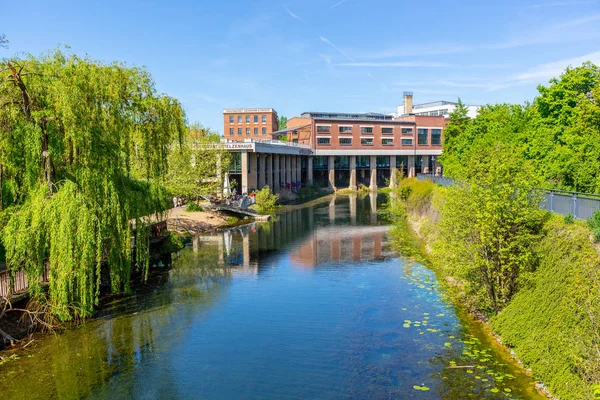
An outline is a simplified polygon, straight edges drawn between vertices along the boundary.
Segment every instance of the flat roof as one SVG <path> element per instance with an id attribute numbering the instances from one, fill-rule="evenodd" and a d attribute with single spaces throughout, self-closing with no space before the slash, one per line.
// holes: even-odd
<path id="1" fill-rule="evenodd" d="M 373 113 L 374 112 L 362 113 L 352 113 L 330 112 L 305 112 L 300 115 L 304 118 L 323 119 L 334 119 L 357 120 L 375 120 L 388 121 L 393 120 L 393 115 L 389 114 Z"/>
<path id="2" fill-rule="evenodd" d="M 234 108 L 230 109 L 224 109 L 223 112 L 224 114 L 233 113 L 256 113 L 271 112 L 276 113 L 276 111 L 272 108 Z"/>

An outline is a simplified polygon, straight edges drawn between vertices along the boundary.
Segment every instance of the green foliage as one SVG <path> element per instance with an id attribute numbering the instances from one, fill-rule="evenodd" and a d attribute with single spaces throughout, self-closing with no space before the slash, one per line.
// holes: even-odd
<path id="1" fill-rule="evenodd" d="M 434 184 L 426 180 L 420 181 L 415 178 L 409 178 L 401 181 L 400 185 L 396 191 L 401 199 L 405 200 L 408 211 L 419 215 L 424 213 L 428 209 L 431 204 L 431 200 L 435 186 Z"/>
<path id="2" fill-rule="evenodd" d="M 278 130 L 283 130 L 287 128 L 287 124 L 288 118 L 283 116 L 280 116 L 278 119 Z"/>
<path id="3" fill-rule="evenodd" d="M 192 198 L 197 198 L 202 195 L 218 193 L 222 187 L 223 182 L 217 175 L 217 170 L 227 171 L 232 159 L 232 154 L 219 146 L 220 138 L 219 134 L 203 127 L 199 124 L 193 124 L 185 134 L 173 140 L 168 158 L 169 169 L 165 177 L 165 185 L 171 194 L 177 196 L 186 196 Z"/>
<path id="4" fill-rule="evenodd" d="M 543 186 L 592 193 L 600 193 L 600 143 L 597 139 L 600 129 L 600 79 L 600 70 L 595 64 L 586 63 L 576 68 L 569 68 L 558 78 L 551 79 L 549 87 L 538 86 L 539 95 L 532 104 L 521 105 L 489 105 L 481 108 L 476 118 L 470 121 L 463 112 L 453 114 L 445 131 L 444 153 L 440 158 L 447 175 L 462 180 L 469 175 L 468 159 L 477 152 L 489 153 L 497 142 L 513 146 L 515 158 L 531 161 L 535 168 L 533 172 Z"/>
<path id="5" fill-rule="evenodd" d="M 477 309 L 487 312 L 498 312 L 507 305 L 534 267 L 535 257 L 532 246 L 539 234 L 546 212 L 539 209 L 540 196 L 527 187 L 531 182 L 531 167 L 514 158 L 512 147 L 497 145 L 490 154 L 474 154 L 469 161 L 470 171 L 468 175 L 471 180 L 449 189 L 440 210 L 440 220 L 439 227 L 440 245 L 438 249 L 451 274 L 464 281 L 467 294 L 473 296 Z"/>
<path id="6" fill-rule="evenodd" d="M 570 224 L 574 223 L 574 216 L 570 213 L 566 213 L 568 214 L 564 215 L 564 223 L 566 224 Z"/>
<path id="7" fill-rule="evenodd" d="M 268 214 L 273 213 L 276 209 L 278 205 L 279 199 L 279 195 L 271 193 L 269 186 L 265 186 L 260 191 L 256 192 L 256 209 L 259 214 Z"/>
<path id="8" fill-rule="evenodd" d="M 188 212 L 202 212 L 203 210 L 203 208 L 201 206 L 194 202 L 191 202 L 187 204 L 185 211 Z"/>
<path id="9" fill-rule="evenodd" d="M 567 399 L 592 398 L 591 385 L 600 383 L 599 327 L 600 280 L 598 274 L 598 256 L 594 247 L 589 240 L 589 231 L 579 224 L 564 224 L 561 218 L 555 217 L 546 224 L 543 237 L 535 243 L 534 249 L 539 258 L 539 267 L 529 283 L 521 288 L 512 301 L 492 322 L 493 327 L 501 336 L 504 343 L 512 347 L 526 366 L 532 368 L 536 376 L 546 384 L 557 398 Z"/>
<path id="10" fill-rule="evenodd" d="M 32 286 L 33 301 L 45 300 L 38 281 L 45 263 L 49 264 L 50 276 L 48 299 L 53 313 L 63 320 L 69 320 L 74 313 L 82 317 L 89 316 L 98 300 L 101 263 L 105 260 L 108 266 L 113 291 L 128 291 L 131 267 L 136 266 L 147 271 L 149 234 L 146 224 L 139 217 L 165 209 L 167 196 L 162 187 L 162 177 L 168 169 L 167 161 L 171 143 L 185 132 L 183 109 L 176 100 L 157 94 L 151 76 L 141 68 L 128 68 L 121 64 L 106 64 L 57 51 L 39 58 L 10 59 L 3 62 L 0 90 L 0 206 L 3 215 L 2 240 L 6 248 L 7 265 L 11 272 L 24 269 Z M 136 260 L 131 258 L 130 239 L 134 232 L 131 224 L 134 220 L 137 247 Z"/>

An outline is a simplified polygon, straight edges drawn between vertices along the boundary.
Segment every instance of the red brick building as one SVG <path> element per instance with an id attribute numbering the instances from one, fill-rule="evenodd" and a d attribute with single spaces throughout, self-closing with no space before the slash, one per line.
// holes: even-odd
<path id="1" fill-rule="evenodd" d="M 223 110 L 224 124 L 223 134 L 225 139 L 242 141 L 246 139 L 272 139 L 272 133 L 278 130 L 278 116 L 276 111 L 271 108 L 242 108 L 238 109 L 227 109 Z"/>

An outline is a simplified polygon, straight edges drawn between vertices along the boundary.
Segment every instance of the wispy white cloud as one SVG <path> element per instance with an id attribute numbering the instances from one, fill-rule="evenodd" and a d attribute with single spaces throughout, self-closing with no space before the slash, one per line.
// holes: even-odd
<path id="1" fill-rule="evenodd" d="M 395 61 L 391 62 L 362 62 L 342 63 L 336 64 L 340 66 L 357 67 L 374 67 L 378 68 L 383 67 L 430 67 L 434 68 L 441 67 L 456 67 L 458 66 L 449 63 L 439 62 L 433 62 L 411 61 Z"/>
<path id="2" fill-rule="evenodd" d="M 284 7 L 284 8 L 289 15 L 293 18 L 303 23 L 306 23 L 303 19 L 294 13 L 286 7 Z"/>
<path id="3" fill-rule="evenodd" d="M 564 43 L 573 42 L 597 37 L 598 30 L 594 27 L 592 31 L 583 29 L 583 30 L 575 28 L 582 27 L 596 21 L 600 21 L 600 14 L 592 15 L 568 20 L 539 29 L 528 32 L 523 32 L 514 37 L 502 42 L 481 46 L 486 49 L 506 49 L 538 45 Z"/>
<path id="4" fill-rule="evenodd" d="M 516 75 L 512 79 L 517 82 L 522 82 L 539 81 L 559 76 L 567 67 L 571 66 L 575 67 L 580 65 L 587 61 L 597 64 L 600 64 L 600 51 L 598 51 L 578 57 L 556 61 L 539 65 Z"/>
<path id="5" fill-rule="evenodd" d="M 416 56 L 442 55 L 462 53 L 468 52 L 474 50 L 475 46 L 465 45 L 445 44 L 420 44 L 388 47 L 381 50 L 373 51 L 354 50 L 349 51 L 358 58 L 363 59 L 382 59 L 399 57 Z"/>
<path id="6" fill-rule="evenodd" d="M 531 5 L 523 7 L 526 9 L 537 9 L 553 7 L 561 7 L 565 6 L 567 7 L 579 5 L 583 5 L 594 4 L 598 3 L 598 1 L 590 0 L 583 0 L 581 1 L 560 1 L 541 3 Z"/>
<path id="7" fill-rule="evenodd" d="M 340 0 L 329 8 L 330 10 L 337 7 L 342 4 L 346 2 L 348 0 Z"/>

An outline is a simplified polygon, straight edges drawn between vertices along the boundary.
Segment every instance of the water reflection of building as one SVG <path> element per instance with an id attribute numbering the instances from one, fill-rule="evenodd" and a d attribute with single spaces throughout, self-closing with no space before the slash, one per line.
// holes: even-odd
<path id="1" fill-rule="evenodd" d="M 297 265 L 308 267 L 314 267 L 318 265 L 333 262 L 351 262 L 379 260 L 391 255 L 391 251 L 385 245 L 385 235 L 388 228 L 384 226 L 345 226 L 341 225 L 318 228 L 307 238 L 301 246 L 291 253 L 290 258 Z"/>
<path id="2" fill-rule="evenodd" d="M 323 205 L 305 208 L 278 215 L 268 223 L 255 223 L 238 227 L 213 234 L 196 237 L 193 242 L 194 252 L 213 252 L 215 263 L 231 267 L 234 274 L 258 275 L 261 268 L 270 268 L 270 259 L 275 260 L 282 250 L 292 248 L 290 255 L 292 262 L 297 265 L 311 267 L 328 262 L 349 262 L 375 260 L 388 256 L 389 251 L 385 244 L 386 226 L 377 225 L 377 195 L 369 195 L 362 197 L 354 195 L 334 197 Z"/>

